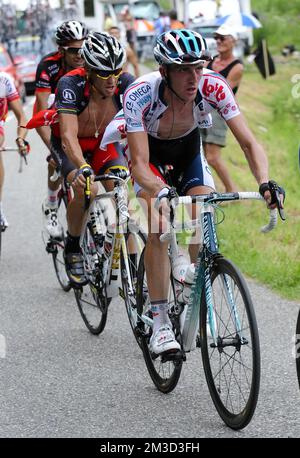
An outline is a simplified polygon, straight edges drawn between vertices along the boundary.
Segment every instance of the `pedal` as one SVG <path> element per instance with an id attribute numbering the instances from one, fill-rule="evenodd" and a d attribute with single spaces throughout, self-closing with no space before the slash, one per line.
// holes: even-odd
<path id="1" fill-rule="evenodd" d="M 177 362 L 184 360 L 184 355 L 182 351 L 180 350 L 171 353 L 171 352 L 160 355 L 162 363 L 164 363 L 170 361 L 175 361 L 173 362 L 179 361 Z"/>
<path id="2" fill-rule="evenodd" d="M 167 352 L 159 354 L 153 353 L 151 353 L 151 358 L 154 360 L 158 358 L 159 357 L 161 357 L 161 362 L 164 363 L 165 363 L 169 361 L 179 361 L 184 360 L 184 355 L 182 351 L 181 350 L 177 350 L 174 352 Z"/>
<path id="3" fill-rule="evenodd" d="M 48 243 L 47 241 L 46 249 L 47 253 L 54 254 L 57 250 L 56 246 L 55 245 L 51 239 L 49 239 Z"/>

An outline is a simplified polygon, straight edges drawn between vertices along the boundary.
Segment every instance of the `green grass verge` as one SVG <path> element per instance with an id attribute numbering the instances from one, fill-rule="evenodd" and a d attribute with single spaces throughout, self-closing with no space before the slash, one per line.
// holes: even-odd
<path id="1" fill-rule="evenodd" d="M 218 229 L 220 240 L 221 251 L 236 263 L 245 274 L 266 284 L 287 298 L 296 300 L 300 298 L 300 214 L 299 191 L 300 175 L 298 163 L 299 131 L 299 100 L 292 97 L 293 84 L 290 79 L 298 72 L 298 64 L 292 60 L 277 63 L 277 74 L 265 82 L 253 66 L 247 68 L 242 83 L 238 96 L 238 101 L 251 129 L 265 149 L 270 162 L 270 176 L 284 186 L 287 192 L 286 207 L 287 222 L 279 222 L 277 228 L 269 234 L 260 234 L 259 229 L 267 220 L 266 208 L 259 202 L 243 202 L 235 203 L 224 208 L 226 217 Z M 246 160 L 235 140 L 230 132 L 227 146 L 223 151 L 223 157 L 226 161 L 232 175 L 240 190 L 257 190 L 256 182 L 250 173 Z"/>

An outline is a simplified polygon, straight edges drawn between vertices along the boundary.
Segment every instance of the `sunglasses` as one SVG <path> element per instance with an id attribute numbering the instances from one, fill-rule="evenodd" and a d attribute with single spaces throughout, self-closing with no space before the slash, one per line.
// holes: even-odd
<path id="1" fill-rule="evenodd" d="M 122 71 L 122 67 L 121 69 L 119 69 L 112 71 L 99 70 L 95 71 L 96 76 L 101 79 L 105 80 L 111 77 L 117 78 L 121 75 Z"/>
<path id="2" fill-rule="evenodd" d="M 80 55 L 81 57 L 81 48 L 73 47 L 61 47 L 64 49 L 70 54 L 73 55 Z"/>
<path id="3" fill-rule="evenodd" d="M 226 40 L 227 36 L 215 35 L 214 38 L 215 40 L 219 40 L 223 42 L 224 41 Z"/>

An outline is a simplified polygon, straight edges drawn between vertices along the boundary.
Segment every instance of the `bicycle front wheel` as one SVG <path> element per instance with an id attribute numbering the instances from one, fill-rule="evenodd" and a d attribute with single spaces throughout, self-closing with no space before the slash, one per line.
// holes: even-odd
<path id="1" fill-rule="evenodd" d="M 104 329 L 106 324 L 108 308 L 110 301 L 107 297 L 106 291 L 105 280 L 103 274 L 104 269 L 103 260 L 103 255 L 100 255 L 97 250 L 97 242 L 89 225 L 87 225 L 82 243 L 82 252 L 84 260 L 84 265 L 85 273 L 88 283 L 82 287 L 74 289 L 74 291 L 78 307 L 82 318 L 86 326 L 92 334 L 97 335 L 101 333 Z"/>
<path id="2" fill-rule="evenodd" d="M 169 360 L 163 356 L 159 356 L 153 360 L 149 347 L 150 340 L 152 333 L 152 327 L 144 322 L 140 317 L 144 316 L 152 319 L 151 307 L 147 284 L 144 262 L 144 257 L 145 249 L 144 249 L 141 256 L 138 269 L 137 286 L 137 312 L 138 318 L 137 325 L 140 336 L 140 341 L 146 365 L 151 378 L 158 390 L 164 393 L 169 393 L 175 388 L 179 380 L 182 368 L 183 359 L 181 357 L 176 360 Z M 175 303 L 172 290 L 169 295 L 170 308 L 172 306 L 171 302 Z M 170 283 L 170 288 L 172 289 L 171 281 Z"/>
<path id="3" fill-rule="evenodd" d="M 200 312 L 200 325 L 201 349 L 204 369 L 207 382 L 212 399 L 219 414 L 225 423 L 233 429 L 242 429 L 249 423 L 254 413 L 258 398 L 260 379 L 260 353 L 258 332 L 255 314 L 250 295 L 245 281 L 239 271 L 232 263 L 220 256 L 215 258 L 211 271 L 212 299 L 213 308 L 209 314 L 204 290 L 202 294 Z M 215 340 L 211 337 L 215 333 Z"/>
<path id="4" fill-rule="evenodd" d="M 146 242 L 146 236 L 133 222 L 128 224 L 129 231 L 125 234 L 126 248 L 126 252 L 121 251 L 121 263 L 122 297 L 125 303 L 126 310 L 133 333 L 139 346 L 141 347 L 141 342 L 140 333 L 138 332 L 137 319 L 137 301 L 136 297 L 137 275 L 140 258 Z M 131 282 L 131 288 L 129 287 Z"/>
<path id="5" fill-rule="evenodd" d="M 66 272 L 65 265 L 64 257 L 63 255 L 65 246 L 66 232 L 67 228 L 66 215 L 67 198 L 68 197 L 64 196 L 59 198 L 58 209 L 58 220 L 61 225 L 62 229 L 61 239 L 55 239 L 51 237 L 47 245 L 47 249 L 51 252 L 55 271 L 57 279 L 60 285 L 64 291 L 68 292 L 71 288 L 71 284 Z"/>
<path id="6" fill-rule="evenodd" d="M 298 317 L 296 327 L 296 334 L 295 349 L 296 367 L 297 375 L 299 386 L 300 389 L 300 308 L 299 310 Z"/>

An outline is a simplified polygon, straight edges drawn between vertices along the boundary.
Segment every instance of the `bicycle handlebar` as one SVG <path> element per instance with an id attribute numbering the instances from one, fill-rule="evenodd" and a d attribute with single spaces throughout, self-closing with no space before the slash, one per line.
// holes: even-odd
<path id="1" fill-rule="evenodd" d="M 6 152 L 11 152 L 9 151 L 19 152 L 20 156 L 20 162 L 18 172 L 21 173 L 23 169 L 23 165 L 22 161 L 24 160 L 24 161 L 26 165 L 28 164 L 27 160 L 26 153 L 21 153 L 17 147 L 1 147 L 0 149 L 0 153 L 1 151 Z"/>
<path id="2" fill-rule="evenodd" d="M 113 172 L 115 173 L 111 173 L 95 176 L 94 177 L 93 181 L 96 182 L 104 181 L 113 180 L 116 182 L 126 182 L 126 181 L 130 176 L 130 174 L 128 170 L 117 170 Z M 90 188 L 91 180 L 91 176 L 84 173 L 84 175 L 86 179 L 86 186 L 84 190 L 85 200 L 85 209 L 87 210 L 90 204 L 91 192 Z"/>
<path id="3" fill-rule="evenodd" d="M 187 204 L 196 203 L 211 204 L 219 202 L 231 201 L 242 200 L 265 200 L 258 192 L 247 192 L 225 193 L 218 193 L 213 193 L 200 195 L 186 196 L 182 196 L 172 199 L 170 203 L 173 208 L 180 204 Z M 277 208 L 270 210 L 270 215 L 268 224 L 267 224 L 261 228 L 261 232 L 265 233 L 269 232 L 274 229 L 277 224 L 278 219 L 277 215 Z M 169 232 L 160 235 L 160 241 L 165 241 L 169 239 Z"/>
<path id="4" fill-rule="evenodd" d="M 3 152 L 8 151 L 14 151 L 18 152 L 19 150 L 18 148 L 14 147 L 4 147 L 2 148 L 1 146 L 0 151 L 5 151 Z"/>

